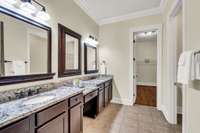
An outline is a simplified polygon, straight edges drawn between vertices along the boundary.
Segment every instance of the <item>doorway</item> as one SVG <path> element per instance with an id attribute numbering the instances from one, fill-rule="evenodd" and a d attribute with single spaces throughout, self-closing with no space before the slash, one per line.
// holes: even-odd
<path id="1" fill-rule="evenodd" d="M 152 106 L 156 107 L 157 103 L 156 98 L 157 98 L 156 94 L 157 66 L 157 30 L 148 30 L 150 31 L 146 31 L 138 32 L 134 33 L 135 42 L 134 53 L 135 64 L 133 69 L 135 69 L 136 91 L 136 100 L 135 104 L 141 105 Z"/>
<path id="2" fill-rule="evenodd" d="M 152 89 L 157 91 L 152 93 L 155 93 L 152 95 L 156 95 L 156 98 L 154 98 L 154 103 L 156 103 L 156 106 L 158 110 L 162 110 L 162 79 L 161 81 L 162 75 L 162 25 L 160 24 L 156 24 L 158 25 L 149 25 L 141 27 L 134 28 L 130 29 L 130 85 L 132 88 L 132 93 L 129 94 L 133 97 L 133 104 L 137 103 L 136 102 L 138 91 L 137 93 L 137 82 L 140 82 L 136 80 L 138 79 L 137 75 L 137 58 L 136 60 L 137 37 L 134 35 L 137 33 L 148 34 L 155 34 L 156 32 L 156 36 L 154 35 L 154 36 L 156 39 L 156 64 L 154 59 L 149 61 L 148 56 L 147 59 L 143 58 L 143 63 L 152 64 L 154 64 L 156 67 L 156 76 L 154 76 L 154 82 L 146 82 L 145 84 L 139 83 L 138 84 L 143 85 L 144 90 L 146 90 L 145 86 L 147 86 L 148 89 L 150 85 L 151 86 L 155 87 Z M 140 53 L 144 53 L 145 50 L 144 50 Z M 156 90 L 155 88 L 156 86 Z M 151 90 L 150 88 L 149 90 Z M 155 67 L 154 68 L 155 70 Z"/>
<path id="3" fill-rule="evenodd" d="M 172 65 L 167 67 L 168 75 L 168 81 L 167 85 L 169 89 L 169 108 L 169 122 L 173 124 L 177 124 L 177 123 L 181 125 L 182 123 L 182 108 L 184 103 L 182 102 L 183 96 L 183 87 L 176 84 L 177 78 L 178 65 L 178 61 L 180 56 L 183 51 L 184 47 L 183 38 L 183 13 L 182 0 L 176 0 L 174 3 L 174 4 L 168 15 L 167 22 L 167 37 L 168 43 L 167 52 L 168 58 L 167 60 L 168 64 L 174 64 Z"/>

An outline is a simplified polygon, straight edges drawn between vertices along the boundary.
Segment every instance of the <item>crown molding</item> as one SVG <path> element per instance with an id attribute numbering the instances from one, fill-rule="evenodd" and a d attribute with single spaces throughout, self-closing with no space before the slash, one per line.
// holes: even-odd
<path id="1" fill-rule="evenodd" d="M 160 7 L 162 13 L 164 11 L 167 4 L 167 0 L 161 0 Z"/>
<path id="2" fill-rule="evenodd" d="M 148 16 L 161 14 L 161 12 L 160 8 L 152 8 L 154 9 L 150 9 L 146 10 L 133 13 L 132 13 L 125 15 L 114 17 L 106 19 L 101 20 L 99 23 L 101 25 L 109 24 L 112 23 L 119 22 L 132 19 L 143 17 Z"/>
<path id="3" fill-rule="evenodd" d="M 89 12 L 89 10 L 85 4 L 79 0 L 74 0 L 77 5 L 91 18 L 95 21 L 95 23 L 101 26 L 102 25 L 118 22 L 132 19 L 148 16 L 162 14 L 162 13 L 164 10 L 166 6 L 167 0 L 161 0 L 160 6 L 159 7 L 146 10 L 141 11 L 128 14 L 120 16 L 113 17 L 109 18 L 106 18 L 101 20 L 97 20 L 93 14 Z"/>

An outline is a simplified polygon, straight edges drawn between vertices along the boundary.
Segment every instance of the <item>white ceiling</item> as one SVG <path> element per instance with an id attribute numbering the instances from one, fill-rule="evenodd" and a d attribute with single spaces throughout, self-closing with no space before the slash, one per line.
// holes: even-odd
<path id="1" fill-rule="evenodd" d="M 103 23 L 108 23 L 113 20 L 116 21 L 118 21 L 124 18 L 125 20 L 128 16 L 129 19 L 131 16 L 143 15 L 141 14 L 147 13 L 147 14 L 151 12 L 155 13 L 160 7 L 163 3 L 164 0 L 74 0 L 84 11 L 98 23 L 100 24 Z"/>

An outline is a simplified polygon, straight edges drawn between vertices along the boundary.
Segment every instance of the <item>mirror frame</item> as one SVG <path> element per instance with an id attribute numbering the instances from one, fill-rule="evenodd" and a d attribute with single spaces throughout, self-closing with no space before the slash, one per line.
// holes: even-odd
<path id="1" fill-rule="evenodd" d="M 29 82 L 52 79 L 55 74 L 56 73 L 52 73 L 51 61 L 52 41 L 52 34 L 51 29 L 50 27 L 38 22 L 27 17 L 12 11 L 8 9 L 1 6 L 0 7 L 0 13 L 4 14 L 19 20 L 24 22 L 42 29 L 47 31 L 48 33 L 48 58 L 47 65 L 48 63 L 47 73 L 39 74 L 32 74 L 24 75 L 10 76 L 0 77 L 0 86 L 5 85 L 20 83 Z M 2 39 L 1 41 L 3 41 Z"/>
<path id="2" fill-rule="evenodd" d="M 61 24 L 58 24 L 58 39 L 59 43 L 58 54 L 58 77 L 66 77 L 78 75 L 81 75 L 81 35 L 70 29 Z M 66 34 L 71 36 L 77 39 L 78 39 L 78 69 L 73 69 L 69 70 L 68 68 L 68 71 L 65 67 L 66 52 L 65 50 L 66 40 L 65 42 L 66 38 Z"/>
<path id="3" fill-rule="evenodd" d="M 84 66 L 85 74 L 98 73 L 97 59 L 97 48 L 86 43 L 84 43 Z M 95 55 L 96 63 L 95 61 L 96 66 L 96 70 L 88 70 L 87 59 L 88 54 L 87 56 L 88 52 L 87 53 L 88 49 L 87 51 L 88 47 L 93 48 L 95 51 Z"/>

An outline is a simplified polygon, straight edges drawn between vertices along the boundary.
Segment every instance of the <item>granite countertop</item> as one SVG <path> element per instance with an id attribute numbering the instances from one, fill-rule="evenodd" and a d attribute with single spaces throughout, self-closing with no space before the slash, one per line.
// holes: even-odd
<path id="1" fill-rule="evenodd" d="M 0 104 L 0 128 L 11 123 L 26 117 L 30 115 L 48 107 L 62 101 L 79 93 L 81 93 L 85 90 L 84 89 L 72 87 L 68 87 L 64 86 L 63 87 L 59 87 L 59 88 L 54 90 L 38 94 L 38 95 L 28 97 L 13 101 Z M 39 97 L 43 97 L 44 96 L 49 96 L 53 97 L 49 100 L 44 102 L 42 102 L 35 104 L 23 104 L 27 101 L 31 99 Z"/>
<path id="2" fill-rule="evenodd" d="M 96 90 L 98 90 L 98 87 L 94 86 L 87 86 L 85 87 L 84 88 L 83 94 L 84 96 Z"/>
<path id="3" fill-rule="evenodd" d="M 90 80 L 82 81 L 83 86 L 88 86 L 86 87 L 91 86 L 97 86 L 103 83 L 113 79 L 113 76 L 109 75 L 107 76 L 101 76 L 97 78 Z"/>
<path id="4" fill-rule="evenodd" d="M 71 86 L 63 86 L 59 87 L 56 89 L 48 89 L 53 87 L 50 86 L 46 87 L 46 89 L 37 90 L 42 92 L 33 96 L 29 96 L 25 95 L 27 97 L 18 99 L 15 94 L 17 92 L 12 92 L 1 93 L 0 97 L 1 96 L 3 96 L 3 97 L 0 101 L 5 103 L 0 104 L 0 128 L 30 115 L 46 108 L 64 100 L 77 94 L 82 93 L 86 95 L 96 90 L 98 90 L 98 85 L 113 79 L 113 76 L 101 76 L 94 79 L 85 81 L 82 81 L 82 86 L 83 84 L 84 88 L 80 88 Z M 33 104 L 34 103 L 29 104 L 25 104 L 26 102 L 35 98 L 39 98 L 42 97 L 52 97 L 44 102 L 41 102 Z M 27 89 L 23 89 L 23 90 L 25 94 L 28 92 Z M 8 101 L 10 102 L 5 102 Z"/>

